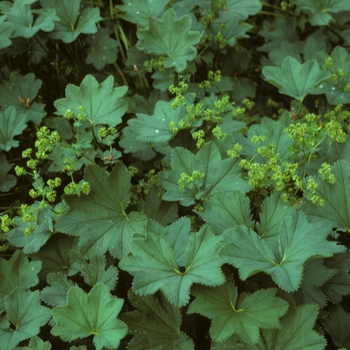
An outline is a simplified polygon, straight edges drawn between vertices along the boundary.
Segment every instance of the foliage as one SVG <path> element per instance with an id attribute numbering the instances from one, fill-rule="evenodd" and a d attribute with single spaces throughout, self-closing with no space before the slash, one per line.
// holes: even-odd
<path id="1" fill-rule="evenodd" d="M 0 3 L 0 350 L 25 349 L 266 349 L 302 349 L 349 348 L 350 301 L 350 162 L 350 48 L 349 0 L 204 0 L 13 0 Z"/>

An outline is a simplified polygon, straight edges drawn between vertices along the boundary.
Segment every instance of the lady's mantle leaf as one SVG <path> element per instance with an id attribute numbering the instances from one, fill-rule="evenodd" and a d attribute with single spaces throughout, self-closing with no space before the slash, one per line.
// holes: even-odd
<path id="1" fill-rule="evenodd" d="M 339 246 L 335 243 L 326 239 L 330 232 L 330 226 L 325 225 L 323 222 L 309 223 L 306 219 L 306 215 L 302 212 L 296 212 L 295 214 L 284 218 L 277 237 L 279 245 L 279 254 L 274 253 L 268 242 L 259 236 L 252 230 L 244 226 L 239 226 L 234 229 L 227 230 L 224 234 L 225 239 L 229 244 L 221 250 L 219 256 L 226 263 L 231 264 L 239 269 L 240 277 L 244 280 L 250 276 L 260 271 L 268 273 L 280 288 L 289 292 L 296 291 L 299 287 L 302 279 L 304 263 L 312 257 L 318 256 L 329 257 L 336 253 L 343 252 L 346 248 L 343 246 Z"/>
<path id="2" fill-rule="evenodd" d="M 11 35 L 14 29 L 14 28 L 13 24 L 8 22 L 4 22 L 6 18 L 6 16 L 0 16 L 0 50 L 9 46 L 13 43 L 12 42 L 9 38 Z"/>
<path id="3" fill-rule="evenodd" d="M 350 11 L 350 2 L 347 0 L 296 0 L 295 3 L 297 6 L 309 14 L 310 20 L 311 25 L 316 26 L 325 26 L 329 24 L 333 19 L 332 15 L 329 13 L 336 13 L 344 11 Z"/>
<path id="4" fill-rule="evenodd" d="M 222 192 L 218 192 L 213 195 L 209 201 L 205 203 L 206 210 L 203 212 L 197 212 L 198 215 L 210 224 L 216 234 L 221 234 L 226 230 L 234 227 L 238 225 L 245 225 L 253 229 L 254 225 L 252 218 L 250 208 L 250 202 L 243 192 L 239 190 L 233 192 L 233 194 Z"/>
<path id="5" fill-rule="evenodd" d="M 191 27 L 191 20 L 190 16 L 184 16 L 177 20 L 175 11 L 171 9 L 166 12 L 161 20 L 151 17 L 148 20 L 148 29 L 137 30 L 137 35 L 140 41 L 136 45 L 139 49 L 149 53 L 166 56 L 166 57 L 163 63 L 166 68 L 175 67 L 176 71 L 179 72 L 185 70 L 187 61 L 191 61 L 195 58 L 197 51 L 194 45 L 198 43 L 201 37 L 201 33 L 194 31 L 190 31 Z"/>
<path id="6" fill-rule="evenodd" d="M 85 173 L 84 178 L 90 185 L 91 191 L 87 196 L 79 197 L 70 197 L 66 196 L 65 200 L 71 209 L 61 216 L 57 223 L 57 230 L 71 235 L 80 236 L 79 245 L 80 250 L 83 256 L 92 249 L 99 254 L 104 254 L 108 249 L 114 257 L 120 259 L 126 255 L 129 251 L 129 244 L 132 232 L 139 232 L 144 229 L 147 219 L 145 215 L 137 212 L 132 212 L 126 215 L 125 210 L 129 202 L 130 192 L 130 174 L 125 166 L 119 161 L 112 171 L 110 175 L 102 168 L 97 166 L 89 166 L 85 168 Z"/>
<path id="7" fill-rule="evenodd" d="M 317 206 L 310 202 L 306 203 L 303 209 L 308 216 L 309 220 L 313 222 L 321 222 L 325 225 L 331 225 L 338 228 L 350 231 L 350 189 L 349 185 L 350 181 L 350 163 L 345 160 L 340 160 L 332 166 L 331 173 L 335 175 L 336 181 L 334 185 L 315 177 L 318 186 L 315 194 L 325 201 L 323 206 Z"/>
<path id="8" fill-rule="evenodd" d="M 0 313 L 2 313 L 4 309 L 3 301 L 5 296 L 9 294 L 17 287 L 23 289 L 27 289 L 36 285 L 40 281 L 37 275 L 41 268 L 41 261 L 29 262 L 25 255 L 21 250 L 17 250 L 8 261 L 1 258 L 0 259 Z"/>
<path id="9" fill-rule="evenodd" d="M 72 84 L 68 84 L 66 88 L 66 98 L 59 99 L 54 102 L 54 104 L 57 110 L 56 114 L 63 115 L 69 110 L 70 110 L 77 116 L 82 113 L 81 107 L 85 107 L 86 118 L 92 125 L 107 124 L 111 126 L 115 126 L 121 122 L 121 119 L 127 109 L 126 105 L 120 98 L 127 92 L 127 87 L 125 86 L 113 88 L 113 76 L 110 76 L 104 80 L 100 85 L 92 75 L 88 75 L 84 77 L 79 88 Z"/>
<path id="10" fill-rule="evenodd" d="M 302 101 L 309 93 L 315 93 L 315 88 L 322 82 L 330 77 L 330 73 L 320 69 L 319 65 L 315 59 L 309 60 L 302 64 L 294 58 L 289 56 L 284 59 L 281 67 L 267 66 L 263 68 L 262 72 L 266 81 L 278 88 L 280 93 L 287 95 L 294 98 L 299 101 Z"/>
<path id="11" fill-rule="evenodd" d="M 0 329 L 0 342 L 2 350 L 11 350 L 21 341 L 36 335 L 40 332 L 40 328 L 47 323 L 51 316 L 50 308 L 45 307 L 40 304 L 39 291 L 27 292 L 20 288 L 15 288 L 11 293 L 5 297 L 5 307 L 8 319 L 13 327 L 6 329 Z"/>
<path id="12" fill-rule="evenodd" d="M 128 123 L 130 127 L 138 131 L 139 135 L 137 136 L 137 140 L 144 142 L 154 143 L 161 142 L 166 142 L 170 140 L 174 135 L 174 134 L 170 129 L 169 125 L 172 121 L 176 126 L 179 122 L 182 117 L 181 113 L 185 112 L 182 108 L 178 108 L 175 110 L 171 107 L 171 103 L 166 101 L 159 101 L 156 105 L 152 116 L 144 114 L 137 113 L 137 118 L 130 119 Z"/>
<path id="13" fill-rule="evenodd" d="M 259 328 L 282 328 L 279 319 L 288 309 L 288 303 L 280 298 L 274 297 L 278 289 L 270 288 L 265 290 L 261 289 L 252 294 L 246 294 L 242 295 L 238 298 L 237 288 L 233 279 L 229 278 L 225 284 L 214 288 L 201 286 L 196 286 L 192 292 L 196 298 L 189 307 L 188 313 L 197 313 L 212 319 L 212 324 L 210 330 L 211 338 L 216 342 L 222 342 L 236 332 L 244 341 L 251 343 L 257 343 L 259 336 Z"/>
<path id="14" fill-rule="evenodd" d="M 41 292 L 41 297 L 43 301 L 47 304 L 51 306 L 62 306 L 66 305 L 66 301 L 67 293 L 71 287 L 76 286 L 73 282 L 67 278 L 67 275 L 61 272 L 56 273 L 51 273 L 47 275 L 47 282 L 50 286 L 44 288 Z"/>
<path id="15" fill-rule="evenodd" d="M 82 33 L 88 34 L 97 33 L 97 28 L 96 23 L 101 20 L 99 8 L 98 7 L 85 9 L 79 16 L 79 12 L 81 0 L 41 0 L 42 7 L 47 11 L 55 9 L 60 21 L 56 22 L 55 30 L 51 33 L 51 37 L 55 39 L 61 39 L 66 43 L 71 43 Z"/>
<path id="16" fill-rule="evenodd" d="M 8 174 L 9 170 L 13 167 L 13 164 L 9 164 L 7 161 L 5 154 L 0 153 L 0 192 L 8 192 L 12 187 L 16 185 L 17 181 L 16 177 L 14 175 Z M 1 130 L 1 112 L 0 114 L 0 130 Z M 0 131 L 0 135 L 1 135 L 1 131 Z"/>
<path id="17" fill-rule="evenodd" d="M 53 335 L 58 336 L 63 340 L 69 342 L 76 339 L 88 337 L 93 335 L 93 341 L 97 350 L 101 350 L 104 346 L 109 349 L 114 349 L 118 348 L 120 341 L 127 333 L 127 326 L 121 321 L 116 319 L 123 305 L 123 299 L 112 297 L 109 293 L 108 289 L 104 284 L 100 283 L 93 287 L 88 294 L 78 287 L 73 287 L 68 291 L 67 300 L 67 305 L 55 307 L 52 311 L 53 317 L 56 323 L 51 332 Z"/>
<path id="18" fill-rule="evenodd" d="M 325 52 L 319 52 L 315 55 L 320 65 L 324 64 L 325 61 L 331 59 L 332 67 L 328 68 L 331 73 L 336 74 L 339 72 L 343 72 L 341 76 L 337 75 L 336 81 L 330 79 L 322 83 L 315 91 L 320 94 L 323 93 L 325 94 L 329 103 L 335 105 L 342 104 L 346 104 L 350 103 L 350 92 L 348 88 L 348 85 L 350 73 L 350 55 L 342 46 L 338 46 L 334 48 L 330 56 Z"/>
<path id="19" fill-rule="evenodd" d="M 18 115 L 25 114 L 26 117 L 25 122 L 32 121 L 36 124 L 39 125 L 42 119 L 46 114 L 44 109 L 45 105 L 33 102 L 41 86 L 42 81 L 39 79 L 35 79 L 34 74 L 30 73 L 24 76 L 21 75 L 16 72 L 12 72 L 10 75 L 9 81 L 0 80 L 0 106 L 14 106 Z"/>
<path id="20" fill-rule="evenodd" d="M 169 301 L 174 305 L 178 307 L 188 304 L 190 288 L 193 283 L 198 283 L 213 286 L 222 284 L 225 279 L 220 267 L 221 263 L 217 257 L 219 246 L 220 238 L 215 236 L 209 227 L 205 227 L 196 233 L 187 232 L 190 238 L 184 247 L 183 268 L 178 266 L 181 261 L 180 253 L 177 248 L 177 260 L 170 243 L 160 236 L 153 233 L 148 233 L 146 238 L 137 236 L 133 237 L 131 244 L 131 253 L 120 262 L 119 267 L 134 275 L 133 290 L 140 295 L 147 295 L 152 294 L 161 289 Z M 175 243 L 174 250 L 177 246 Z"/>
<path id="21" fill-rule="evenodd" d="M 88 54 L 85 61 L 88 64 L 93 64 L 95 68 L 99 70 L 103 68 L 107 64 L 115 62 L 117 58 L 118 48 L 119 43 L 114 39 L 110 38 L 109 33 L 106 28 L 100 28 L 97 33 L 93 35 L 86 38 L 86 42 L 89 44 L 89 48 L 87 50 Z"/>
<path id="22" fill-rule="evenodd" d="M 4 112 L 0 112 L 0 149 L 8 151 L 13 147 L 18 147 L 19 142 L 13 138 L 17 135 L 20 135 L 27 125 L 26 123 L 26 119 L 24 115 L 18 115 L 14 107 L 10 105 Z"/>
<path id="23" fill-rule="evenodd" d="M 55 22 L 53 21 L 58 21 L 60 19 L 56 16 L 56 12 L 54 8 L 48 9 L 39 15 L 34 22 L 33 13 L 31 9 L 29 4 L 25 4 L 20 1 L 16 1 L 13 5 L 12 9 L 7 15 L 7 21 L 14 23 L 14 31 L 11 37 L 18 37 L 31 38 L 40 30 L 47 32 L 52 31 L 55 27 Z"/>
<path id="24" fill-rule="evenodd" d="M 335 269 L 337 272 L 333 277 L 322 286 L 322 291 L 330 301 L 334 304 L 341 302 L 344 295 L 350 295 L 350 273 L 349 269 L 350 263 L 350 250 L 347 250 L 346 252 L 334 255 L 333 257 L 324 260 L 324 264 L 327 268 L 331 269 Z"/>
<path id="25" fill-rule="evenodd" d="M 140 27 L 144 27 L 148 24 L 148 20 L 150 17 L 155 18 L 162 14 L 166 5 L 171 1 L 169 0 L 123 0 L 128 5 L 120 5 L 114 6 L 122 11 L 125 11 L 125 14 L 123 14 L 123 20 L 125 20 L 136 24 Z"/>
<path id="26" fill-rule="evenodd" d="M 164 200 L 173 201 L 179 200 L 181 205 L 186 206 L 194 204 L 196 199 L 206 198 L 210 197 L 213 193 L 218 191 L 233 192 L 239 189 L 244 192 L 248 192 L 251 188 L 247 181 L 241 179 L 241 170 L 237 159 L 227 158 L 222 160 L 220 153 L 215 143 L 209 142 L 200 149 L 196 155 L 186 149 L 178 147 L 174 148 L 171 154 L 171 160 L 172 170 L 162 172 L 159 176 L 159 183 L 167 190 L 163 197 Z M 195 170 L 205 175 L 196 186 L 191 187 L 180 188 L 179 182 L 182 172 L 190 176 Z"/>
<path id="27" fill-rule="evenodd" d="M 350 314 L 344 311 L 344 309 L 339 305 L 335 305 L 331 310 L 328 317 L 322 320 L 321 323 L 324 328 L 328 334 L 332 336 L 333 343 L 337 345 L 338 348 L 349 349 L 350 347 L 350 338 L 349 334 L 350 324 Z"/>
<path id="28" fill-rule="evenodd" d="M 213 347 L 213 350 L 233 349 L 262 350 L 296 350 L 320 350 L 325 349 L 327 343 L 325 338 L 313 330 L 318 313 L 318 307 L 314 304 L 307 304 L 290 309 L 281 319 L 281 325 L 280 329 L 260 329 L 260 337 L 257 343 L 253 345 L 248 343 L 245 343 L 235 335 L 223 343 Z"/>
<path id="29" fill-rule="evenodd" d="M 181 313 L 180 309 L 170 304 L 165 298 L 162 293 L 158 292 L 149 296 L 139 296 L 131 291 L 129 291 L 128 298 L 131 303 L 137 310 L 123 314 L 120 318 L 128 324 L 130 333 L 134 334 L 133 338 L 128 346 L 128 350 L 136 350 L 143 349 L 146 343 L 148 349 L 184 349 L 189 350 L 194 349 L 193 341 L 187 335 L 180 331 L 181 321 Z"/>

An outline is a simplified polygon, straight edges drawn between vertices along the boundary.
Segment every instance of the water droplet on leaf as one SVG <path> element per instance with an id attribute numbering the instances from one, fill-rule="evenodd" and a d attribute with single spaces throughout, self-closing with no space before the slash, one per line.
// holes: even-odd
<path id="1" fill-rule="evenodd" d="M 154 131 L 157 133 L 159 133 L 159 130 L 157 129 Z"/>

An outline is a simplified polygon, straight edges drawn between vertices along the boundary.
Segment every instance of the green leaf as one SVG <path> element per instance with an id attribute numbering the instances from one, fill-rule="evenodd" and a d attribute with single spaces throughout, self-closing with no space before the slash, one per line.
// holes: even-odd
<path id="1" fill-rule="evenodd" d="M 279 253 L 278 252 L 278 246 L 279 246 L 277 237 L 279 233 L 281 223 L 284 217 L 292 214 L 296 209 L 296 208 L 284 202 L 281 198 L 281 192 L 274 192 L 268 197 L 266 197 L 262 204 L 261 209 L 259 216 L 259 222 L 256 222 L 256 229 L 258 234 L 263 238 L 264 238 L 265 242 L 269 242 L 269 245 L 272 249 L 275 254 Z"/>
<path id="2" fill-rule="evenodd" d="M 123 299 L 114 297 L 110 295 L 107 287 L 104 284 L 100 283 L 93 287 L 87 295 L 81 288 L 73 287 L 68 291 L 67 300 L 67 305 L 55 307 L 52 311 L 53 317 L 56 323 L 51 332 L 53 335 L 58 336 L 64 341 L 71 341 L 77 339 L 85 338 L 93 335 L 93 341 L 96 349 L 101 350 L 104 346 L 108 349 L 114 349 L 118 348 L 120 341 L 127 333 L 127 326 L 121 321 L 116 319 L 123 305 Z"/>
<path id="3" fill-rule="evenodd" d="M 46 216 L 39 224 L 35 225 L 35 231 L 30 234 L 29 236 L 25 236 L 24 233 L 25 228 L 28 227 L 28 223 L 23 221 L 22 218 L 15 218 L 14 220 L 17 227 L 16 227 L 8 232 L 8 241 L 16 247 L 21 247 L 24 253 L 31 254 L 37 252 L 49 239 L 54 233 L 53 225 L 53 221 L 50 216 Z"/>
<path id="4" fill-rule="evenodd" d="M 153 188 L 147 195 L 145 199 L 141 198 L 140 201 L 140 206 L 139 206 L 148 218 L 153 219 L 162 224 L 162 225 L 166 225 L 170 224 L 178 219 L 178 207 L 177 203 L 164 202 L 159 198 L 157 189 Z"/>
<path id="5" fill-rule="evenodd" d="M 231 18 L 231 19 L 236 16 L 243 20 L 247 19 L 250 15 L 254 15 L 256 14 L 261 10 L 262 6 L 261 2 L 258 0 L 227 0 L 225 8 L 222 12 L 225 16 L 227 18 Z"/>
<path id="6" fill-rule="evenodd" d="M 229 277 L 225 284 L 214 288 L 201 286 L 194 287 L 192 293 L 196 298 L 189 307 L 188 313 L 197 313 L 206 316 L 212 320 L 210 331 L 211 339 L 217 342 L 222 342 L 234 333 L 238 334 L 243 340 L 249 343 L 256 343 L 259 338 L 259 328 L 282 328 L 279 319 L 288 309 L 288 303 L 280 298 L 274 297 L 278 289 L 272 288 L 264 290 L 259 290 L 252 294 L 243 294 L 238 298 L 237 288 L 233 279 Z"/>
<path id="7" fill-rule="evenodd" d="M 350 250 L 345 251 L 347 252 L 336 254 L 330 258 L 325 259 L 324 265 L 330 269 L 336 269 L 337 273 L 329 280 L 322 286 L 322 291 L 326 296 L 328 300 L 335 304 L 341 302 L 344 296 L 350 294 L 350 273 L 349 269 L 350 263 Z"/>
<path id="8" fill-rule="evenodd" d="M 77 238 L 71 237 L 57 233 L 41 248 L 39 252 L 32 255 L 33 259 L 39 261 L 43 266 L 40 275 L 41 278 L 44 279 L 48 273 L 62 271 L 69 276 L 73 275 L 77 273 L 77 264 L 75 264 L 75 259 L 72 258 L 70 254 L 72 250 L 77 249 Z"/>
<path id="9" fill-rule="evenodd" d="M 139 28 L 146 27 L 148 23 L 148 20 L 150 17 L 155 18 L 159 16 L 163 13 L 166 6 L 171 1 L 169 0 L 126 0 L 123 2 L 128 4 L 124 5 L 120 5 L 114 6 L 118 9 L 125 12 L 123 15 L 123 19 L 126 21 L 137 24 Z"/>
<path id="10" fill-rule="evenodd" d="M 53 21 L 58 21 L 60 19 L 56 16 L 56 12 L 54 8 L 48 9 L 45 11 L 41 11 L 41 13 L 34 22 L 33 13 L 31 9 L 29 4 L 24 4 L 19 1 L 15 1 L 11 10 L 7 15 L 7 20 L 14 24 L 14 31 L 11 37 L 18 37 L 31 38 L 40 30 L 47 32 L 52 31 L 55 27 L 55 22 Z"/>
<path id="11" fill-rule="evenodd" d="M 164 171 L 159 174 L 158 178 L 161 185 L 166 189 L 166 193 L 162 196 L 164 200 L 173 201 L 179 200 L 181 205 L 188 206 L 194 204 L 196 200 L 203 198 L 207 199 L 214 193 L 219 191 L 232 192 L 239 189 L 244 192 L 250 191 L 250 186 L 247 181 L 242 179 L 241 174 L 241 170 L 238 159 L 227 158 L 222 160 L 220 153 L 215 143 L 209 142 L 200 149 L 196 155 L 184 148 L 177 147 L 172 150 L 171 157 L 171 162 L 172 170 Z M 204 174 L 204 178 L 200 179 L 194 185 L 190 184 L 184 188 L 180 188 L 179 182 L 182 172 L 191 177 L 194 171 L 198 171 Z"/>
<path id="12" fill-rule="evenodd" d="M 136 310 L 121 315 L 121 319 L 128 324 L 130 333 L 135 334 L 128 346 L 128 350 L 136 350 L 143 349 L 147 343 L 147 349 L 181 349 L 186 350 L 194 349 L 193 340 L 180 330 L 182 318 L 180 309 L 170 304 L 163 295 L 159 292 L 149 296 L 139 296 L 130 290 L 127 297 Z"/>
<path id="13" fill-rule="evenodd" d="M 42 7 L 47 11 L 51 9 L 55 9 L 60 21 L 56 22 L 55 30 L 49 35 L 55 39 L 60 39 L 66 43 L 72 43 L 81 33 L 88 34 L 92 34 L 97 32 L 97 28 L 96 23 L 101 20 L 99 8 L 98 7 L 85 9 L 81 14 L 79 12 L 81 0 L 41 0 Z"/>
<path id="14" fill-rule="evenodd" d="M 344 11 L 350 11 L 350 5 L 349 1 L 345 0 L 296 0 L 295 3 L 298 7 L 309 15 L 311 25 L 316 26 L 324 26 L 328 25 L 331 21 L 335 21 L 330 13 L 336 13 Z"/>
<path id="15" fill-rule="evenodd" d="M 307 304 L 316 303 L 322 308 L 326 306 L 327 302 L 325 295 L 323 292 L 322 286 L 335 275 L 337 271 L 334 269 L 329 269 L 325 267 L 323 263 L 323 259 L 316 259 L 307 261 L 304 267 L 304 271 L 303 280 L 299 289 L 292 295 L 298 304 Z"/>
<path id="16" fill-rule="evenodd" d="M 110 291 L 114 289 L 117 283 L 118 277 L 118 272 L 117 268 L 113 266 L 109 266 L 106 271 L 106 259 L 104 255 L 99 255 L 92 252 L 89 256 L 89 262 L 84 259 L 80 257 L 78 260 L 80 264 L 80 268 L 81 274 L 84 279 L 85 283 L 92 287 L 99 283 L 103 283 Z"/>
<path id="17" fill-rule="evenodd" d="M 144 214 L 136 212 L 132 212 L 127 215 L 125 211 L 129 203 L 130 191 L 130 174 L 125 166 L 119 161 L 114 167 L 110 175 L 102 168 L 98 166 L 86 166 L 84 173 L 84 179 L 90 184 L 91 192 L 87 195 L 83 197 L 65 197 L 65 200 L 71 209 L 61 216 L 57 223 L 57 230 L 61 232 L 76 236 L 80 236 L 79 243 L 79 248 L 83 256 L 93 248 L 97 254 L 104 254 L 108 249 L 114 257 L 120 259 L 128 254 L 131 235 L 134 232 L 142 232 L 145 226 L 147 218 Z"/>
<path id="18" fill-rule="evenodd" d="M 99 70 L 103 68 L 107 64 L 113 63 L 117 60 L 118 48 L 119 44 L 116 40 L 109 37 L 109 32 L 104 28 L 99 28 L 97 33 L 87 37 L 85 42 L 90 45 L 87 49 L 88 54 L 85 60 L 86 64 L 93 64 L 95 68 Z"/>
<path id="19" fill-rule="evenodd" d="M 174 122 L 176 126 L 183 117 L 185 113 L 183 108 L 177 108 L 174 110 L 171 106 L 171 102 L 163 101 L 158 101 L 154 109 L 153 115 L 149 115 L 138 113 L 136 114 L 137 118 L 130 119 L 128 123 L 133 129 L 138 130 L 138 134 L 137 139 L 142 142 L 156 143 L 161 142 L 167 142 L 174 137 L 174 133 L 171 130 L 169 124 Z"/>
<path id="20" fill-rule="evenodd" d="M 155 234 L 150 231 L 145 238 L 138 235 L 134 236 L 131 242 L 131 253 L 120 262 L 119 267 L 129 272 L 134 276 L 133 289 L 138 295 L 150 295 L 161 289 L 169 301 L 174 305 L 178 307 L 188 304 L 190 288 L 193 283 L 198 283 L 211 286 L 222 284 L 225 280 L 220 268 L 221 263 L 217 257 L 220 239 L 213 234 L 210 228 L 204 227 L 199 232 L 190 234 L 189 227 L 186 231 L 190 237 L 186 245 L 182 244 L 169 243 L 166 238 Z M 181 241 L 181 237 L 186 233 L 185 230 L 180 230 L 177 238 L 173 237 L 172 239 Z"/>
<path id="21" fill-rule="evenodd" d="M 263 74 L 266 81 L 278 88 L 280 93 L 290 96 L 299 101 L 303 101 L 306 96 L 314 91 L 317 86 L 330 77 L 330 73 L 321 70 L 316 60 L 315 59 L 309 60 L 302 64 L 292 57 L 286 57 L 282 63 L 282 67 L 265 66 L 262 71 Z"/>
<path id="22" fill-rule="evenodd" d="M 243 348 L 247 350 L 296 350 L 321 350 L 325 348 L 327 344 L 326 339 L 315 331 L 313 330 L 318 312 L 318 307 L 314 304 L 307 304 L 289 310 L 286 315 L 281 318 L 282 327 L 279 329 L 261 329 L 261 334 L 258 342 L 254 345 L 243 342 L 239 337 L 235 335 L 225 342 L 213 347 L 213 350 L 238 349 Z"/>
<path id="23" fill-rule="evenodd" d="M 318 185 L 315 194 L 325 201 L 323 206 L 317 206 L 308 200 L 303 207 L 303 211 L 308 215 L 308 219 L 312 222 L 321 222 L 325 225 L 331 225 L 337 228 L 350 231 L 350 187 L 348 186 L 350 179 L 350 163 L 345 160 L 340 160 L 334 164 L 331 169 L 331 173 L 335 175 L 336 181 L 334 184 L 330 184 L 326 181 L 322 181 L 319 177 L 314 178 Z"/>
<path id="24" fill-rule="evenodd" d="M 35 336 L 36 337 L 32 337 L 27 347 L 19 347 L 21 348 L 16 347 L 15 350 L 51 350 L 51 343 L 47 341 L 45 342 L 41 339 L 39 337 Z"/>
<path id="25" fill-rule="evenodd" d="M 10 37 L 13 32 L 14 28 L 13 24 L 8 22 L 4 22 L 6 18 L 6 16 L 0 16 L 0 50 L 1 50 L 11 45 L 12 44 L 12 40 L 11 42 Z"/>
<path id="26" fill-rule="evenodd" d="M 234 47 L 238 39 L 249 38 L 249 36 L 245 33 L 250 30 L 253 26 L 247 23 L 241 22 L 239 17 L 237 17 L 237 14 L 232 15 L 229 18 L 225 10 L 225 14 L 221 13 L 220 18 L 214 21 L 212 25 L 215 32 L 221 32 L 222 36 L 226 41 L 229 46 Z"/>
<path id="27" fill-rule="evenodd" d="M 344 311 L 344 309 L 339 305 L 335 305 L 331 310 L 327 318 L 321 320 L 321 323 L 327 333 L 331 335 L 334 344 L 337 348 L 350 349 L 350 338 L 349 334 L 350 324 L 350 314 Z"/>
<path id="28" fill-rule="evenodd" d="M 57 273 L 51 273 L 47 275 L 47 282 L 50 286 L 44 288 L 41 292 L 41 297 L 44 302 L 51 306 L 61 306 L 66 305 L 66 299 L 67 293 L 71 287 L 76 286 L 72 281 L 68 279 L 66 275 L 61 272 Z"/>
<path id="29" fill-rule="evenodd" d="M 32 73 L 23 76 L 14 71 L 10 75 L 9 81 L 0 80 L 0 106 L 6 107 L 11 106 L 15 107 L 17 114 L 20 115 L 25 114 L 26 117 L 25 122 L 32 121 L 38 126 L 46 113 L 44 109 L 45 105 L 40 103 L 32 102 L 36 97 L 41 86 L 42 81 L 39 79 L 35 79 L 35 75 Z"/>
<path id="30" fill-rule="evenodd" d="M 338 245 L 334 242 L 326 240 L 332 228 L 326 225 L 322 222 L 309 223 L 304 213 L 300 211 L 290 216 L 283 218 L 277 238 L 279 246 L 279 253 L 274 253 L 270 246 L 270 243 L 262 238 L 253 231 L 244 226 L 237 227 L 224 232 L 224 238 L 229 244 L 222 248 L 219 255 L 223 262 L 231 264 L 239 269 L 240 278 L 244 280 L 256 273 L 261 271 L 270 274 L 275 283 L 282 289 L 288 292 L 296 291 L 300 286 L 303 274 L 303 267 L 306 261 L 312 257 L 329 257 L 336 253 L 344 251 L 346 247 Z"/>
<path id="31" fill-rule="evenodd" d="M 324 65 L 327 59 L 331 58 L 332 62 L 332 67 L 328 69 L 332 74 L 336 74 L 337 78 L 335 81 L 332 79 L 327 80 L 317 87 L 316 92 L 319 94 L 323 93 L 326 94 L 327 100 L 329 103 L 334 105 L 341 104 L 345 104 L 350 103 L 350 91 L 348 91 L 348 87 L 350 71 L 350 54 L 341 46 L 335 47 L 330 56 L 324 52 L 318 52 L 316 57 L 320 65 Z M 341 71 L 343 72 L 340 77 L 337 73 Z"/>
<path id="32" fill-rule="evenodd" d="M 73 111 L 75 117 L 82 113 L 81 107 L 85 108 L 86 118 L 91 125 L 107 124 L 110 126 L 115 126 L 121 122 L 121 119 L 127 109 L 126 105 L 120 98 L 128 91 L 126 86 L 113 88 L 114 80 L 112 75 L 107 78 L 100 84 L 97 81 L 91 74 L 85 76 L 81 83 L 80 87 L 76 86 L 72 84 L 68 84 L 66 88 L 66 98 L 58 99 L 53 103 L 57 110 L 56 114 L 64 116 L 67 110 Z"/>
<path id="33" fill-rule="evenodd" d="M 191 20 L 190 16 L 184 16 L 177 20 L 175 11 L 171 9 L 166 12 L 161 20 L 151 17 L 148 20 L 148 28 L 136 31 L 139 41 L 136 46 L 140 49 L 146 52 L 164 56 L 166 57 L 163 63 L 166 68 L 174 67 L 177 72 L 185 70 L 187 61 L 192 61 L 196 57 L 197 51 L 194 45 L 198 43 L 201 37 L 200 33 L 195 31 L 191 31 Z"/>
<path id="34" fill-rule="evenodd" d="M 7 316 L 12 326 L 5 329 L 0 329 L 0 339 L 1 349 L 6 350 L 11 350 L 21 341 L 36 335 L 40 332 L 40 327 L 44 326 L 52 316 L 49 308 L 45 307 L 40 304 L 39 291 L 32 291 L 34 292 L 25 291 L 19 288 L 15 288 L 11 293 L 5 297 L 5 311 L 7 312 Z"/>
<path id="35" fill-rule="evenodd" d="M 12 168 L 14 164 L 12 164 L 8 163 L 5 154 L 1 153 L 0 154 L 0 192 L 8 192 L 11 188 L 15 186 L 17 182 L 17 180 L 15 176 L 7 173 L 12 169 Z M 1 118 L 1 112 L 0 115 L 0 131 L 1 129 L 1 122 L 4 118 L 5 117 Z M 0 133 L 1 135 L 1 130 Z"/>
<path id="36" fill-rule="evenodd" d="M 15 108 L 11 106 L 0 112 L 0 149 L 8 151 L 13 147 L 18 147 L 19 143 L 14 137 L 21 134 L 23 130 L 27 127 L 25 115 L 21 114 L 21 115 L 17 114 Z"/>
<path id="37" fill-rule="evenodd" d="M 16 250 L 12 257 L 7 261 L 0 257 L 0 313 L 2 313 L 4 309 L 4 298 L 8 295 L 16 288 L 27 289 L 34 286 L 39 282 L 38 273 L 41 268 L 41 262 L 39 261 L 33 262 L 35 261 L 29 262 L 24 253 L 20 250 Z"/>
<path id="38" fill-rule="evenodd" d="M 250 228 L 254 227 L 250 210 L 250 201 L 240 189 L 232 193 L 218 192 L 213 194 L 209 201 L 204 203 L 206 210 L 203 212 L 195 212 L 209 224 L 210 224 L 216 234 L 221 234 L 226 230 L 234 227 L 238 225 L 245 225 Z"/>

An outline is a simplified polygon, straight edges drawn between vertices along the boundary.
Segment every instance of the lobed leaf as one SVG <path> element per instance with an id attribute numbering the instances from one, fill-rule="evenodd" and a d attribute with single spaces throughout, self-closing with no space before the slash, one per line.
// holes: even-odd
<path id="1" fill-rule="evenodd" d="M 53 317 L 56 323 L 51 332 L 53 335 L 58 336 L 63 340 L 69 342 L 76 339 L 86 338 L 92 335 L 94 344 L 96 349 L 100 350 L 104 347 L 108 349 L 113 349 L 118 348 L 120 341 L 127 333 L 127 328 L 126 324 L 116 318 L 121 310 L 123 303 L 123 299 L 117 298 L 110 295 L 107 287 L 102 283 L 97 283 L 88 294 L 78 287 L 73 287 L 69 289 L 67 297 L 67 305 L 54 307 L 52 311 Z"/>

